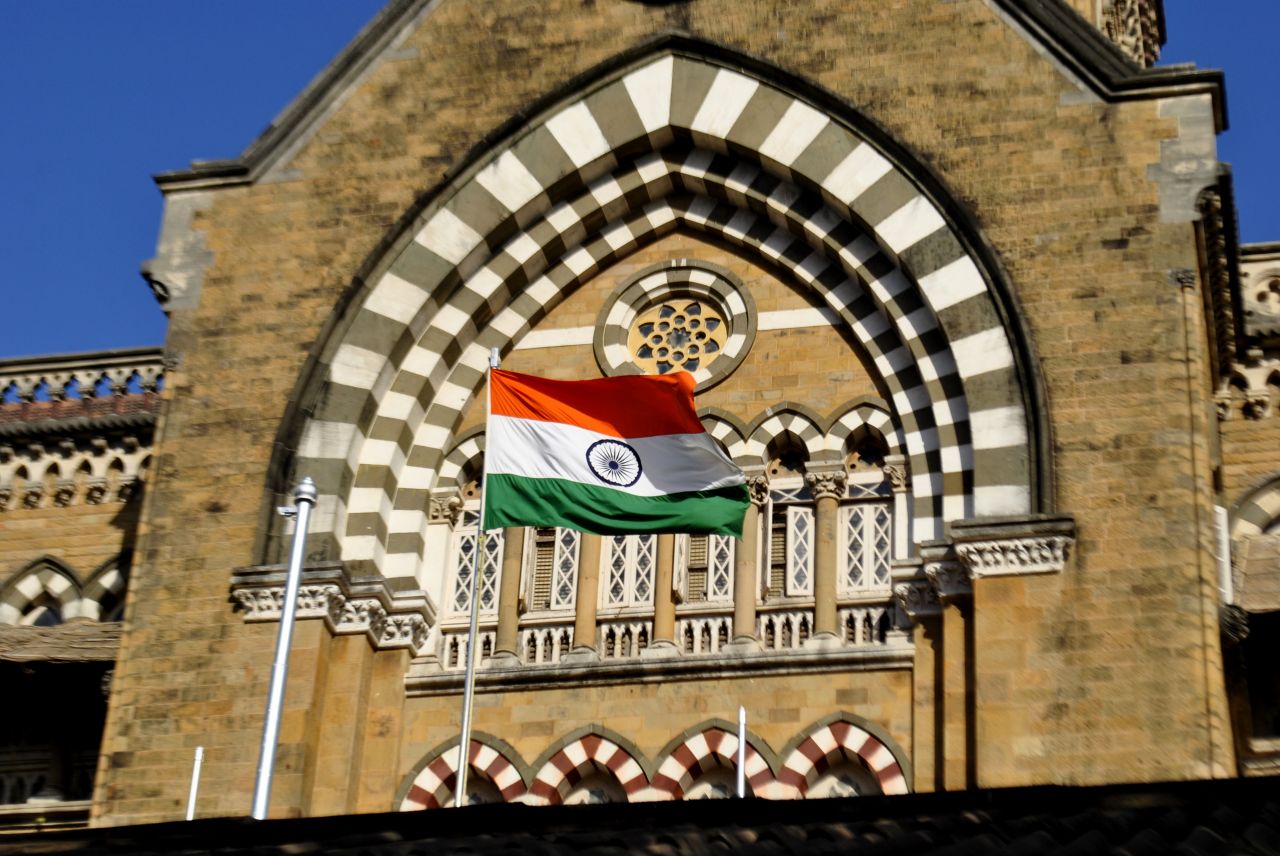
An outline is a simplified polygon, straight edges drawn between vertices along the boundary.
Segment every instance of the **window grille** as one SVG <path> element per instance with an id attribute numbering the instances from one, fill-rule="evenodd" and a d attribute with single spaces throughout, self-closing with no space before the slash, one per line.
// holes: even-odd
<path id="1" fill-rule="evenodd" d="M 733 570 L 735 539 L 729 536 L 717 535 L 689 535 L 677 537 L 675 555 L 678 589 L 682 592 L 685 602 L 694 603 L 731 601 L 733 597 Z"/>
<path id="2" fill-rule="evenodd" d="M 656 561 L 656 536 L 651 534 L 641 535 L 615 535 L 608 538 L 603 558 L 605 584 L 602 588 L 602 607 L 618 607 L 651 605 L 653 601 L 654 572 Z"/>
<path id="3" fill-rule="evenodd" d="M 876 502 L 846 505 L 841 508 L 842 555 L 844 559 L 844 571 L 840 579 L 842 592 L 851 593 L 888 587 L 890 582 L 890 564 L 892 549 L 892 515 L 889 504 Z"/>
<path id="4" fill-rule="evenodd" d="M 452 552 L 455 582 L 452 603 L 453 611 L 460 613 L 470 611 L 471 576 L 475 566 L 476 553 L 478 546 L 479 504 L 475 503 L 472 507 L 464 508 L 453 536 L 454 548 Z M 484 539 L 484 553 L 482 557 L 479 592 L 480 613 L 496 613 L 498 584 L 503 552 L 503 539 L 498 532 Z"/>
<path id="5" fill-rule="evenodd" d="M 811 595 L 813 590 L 813 507 L 793 505 L 786 508 L 785 548 L 786 552 L 786 595 L 791 596 Z"/>

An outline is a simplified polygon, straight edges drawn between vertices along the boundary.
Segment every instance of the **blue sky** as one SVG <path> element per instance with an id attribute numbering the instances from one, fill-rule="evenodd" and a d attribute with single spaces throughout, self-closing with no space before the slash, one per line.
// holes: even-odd
<path id="1" fill-rule="evenodd" d="M 0 326 L 0 357 L 162 344 L 166 320 L 137 272 L 140 263 L 153 255 L 162 203 L 149 175 L 185 166 L 192 160 L 235 157 L 378 10 L 383 0 L 220 0 L 216 4 L 165 0 L 39 0 L 0 0 L 0 117 L 0 160 L 8 174 L 0 194 L 0 253 L 5 323 Z M 1280 136 L 1280 110 L 1276 110 L 1277 75 L 1269 38 L 1280 31 L 1280 4 L 1274 0 L 1165 0 L 1169 35 L 1162 62 L 1189 62 L 1227 70 L 1230 130 L 1219 138 L 1220 158 L 1234 165 L 1242 241 L 1280 240 L 1280 166 L 1274 153 Z"/>

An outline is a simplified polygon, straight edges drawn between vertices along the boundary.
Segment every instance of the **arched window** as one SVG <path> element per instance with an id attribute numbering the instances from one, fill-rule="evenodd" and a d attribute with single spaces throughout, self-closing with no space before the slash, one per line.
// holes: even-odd
<path id="1" fill-rule="evenodd" d="M 853 448 L 846 460 L 848 474 L 847 498 L 841 505 L 839 555 L 843 564 L 838 579 L 841 596 L 887 591 L 890 584 L 894 521 L 892 489 L 884 469 L 887 448 L 882 438 L 874 432 L 864 430 L 863 436 L 853 438 Z"/>
<path id="2" fill-rule="evenodd" d="M 574 609 L 577 581 L 577 572 L 581 535 L 575 530 L 559 527 L 530 527 L 525 530 L 524 562 L 525 602 L 528 613 Z"/>

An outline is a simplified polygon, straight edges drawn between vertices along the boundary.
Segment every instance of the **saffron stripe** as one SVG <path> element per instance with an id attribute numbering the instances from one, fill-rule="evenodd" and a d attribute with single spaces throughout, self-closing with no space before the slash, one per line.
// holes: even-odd
<path id="1" fill-rule="evenodd" d="M 741 537 L 743 517 L 749 500 L 745 485 L 640 498 L 618 490 L 557 479 L 535 479 L 505 474 L 490 474 L 484 479 L 485 527 L 560 526 L 600 535 L 658 532 L 701 534 L 706 533 Z"/>
<path id="2" fill-rule="evenodd" d="M 694 378 L 684 371 L 658 376 L 626 376 L 576 381 L 552 380 L 496 369 L 491 372 L 490 414 L 575 425 L 603 435 L 625 439 L 671 434 L 702 433 L 704 429 L 697 417 L 693 402 Z"/>

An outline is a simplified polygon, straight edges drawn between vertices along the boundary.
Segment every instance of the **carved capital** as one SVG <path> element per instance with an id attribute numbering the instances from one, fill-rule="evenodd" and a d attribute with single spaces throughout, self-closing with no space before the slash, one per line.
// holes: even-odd
<path id="1" fill-rule="evenodd" d="M 809 473 L 804 476 L 805 483 L 816 500 L 829 499 L 841 499 L 845 496 L 847 480 L 846 474 L 841 471 L 836 472 L 823 472 Z"/>
<path id="2" fill-rule="evenodd" d="M 23 494 L 23 506 L 29 509 L 33 509 L 39 506 L 44 494 L 43 486 L 37 483 L 26 485 Z"/>
<path id="3" fill-rule="evenodd" d="M 769 481 L 766 475 L 758 474 L 747 477 L 747 484 L 750 502 L 758 506 L 763 506 L 768 499 L 769 493 Z"/>
<path id="4" fill-rule="evenodd" d="M 1226 421 L 1230 420 L 1232 412 L 1232 397 L 1230 393 L 1226 393 L 1220 392 L 1215 395 L 1214 402 L 1217 415 L 1220 421 Z"/>
<path id="5" fill-rule="evenodd" d="M 74 498 L 75 490 L 75 483 L 70 479 L 63 479 L 58 481 L 53 492 L 53 501 L 55 506 L 60 507 L 67 507 L 71 505 Z"/>
<path id="6" fill-rule="evenodd" d="M 962 563 L 955 561 L 935 561 L 924 563 L 924 572 L 941 602 L 945 604 L 972 595 L 972 585 L 967 568 Z"/>
<path id="7" fill-rule="evenodd" d="M 87 482 L 85 500 L 87 504 L 92 505 L 102 504 L 105 500 L 107 491 L 107 486 L 105 478 L 99 477 L 94 477 Z"/>
<path id="8" fill-rule="evenodd" d="M 882 468 L 885 475 L 894 490 L 905 490 L 907 486 L 907 474 L 904 466 L 897 464 L 892 464 L 886 463 Z"/>
<path id="9" fill-rule="evenodd" d="M 452 526 L 456 524 L 463 508 L 463 502 L 460 496 L 455 493 L 447 496 L 430 497 L 428 516 L 429 522 L 439 523 L 444 522 Z"/>
<path id="10" fill-rule="evenodd" d="M 1242 412 L 1246 418 L 1257 420 L 1265 417 L 1269 408 L 1269 396 L 1266 391 L 1255 391 L 1251 390 L 1243 401 Z"/>
<path id="11" fill-rule="evenodd" d="M 894 584 L 893 592 L 897 606 L 914 621 L 929 617 L 935 617 L 941 614 L 941 604 L 934 586 L 923 580 L 915 580 Z"/>

